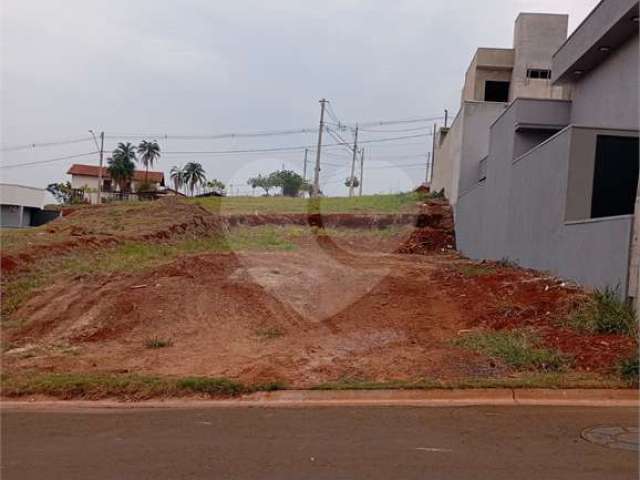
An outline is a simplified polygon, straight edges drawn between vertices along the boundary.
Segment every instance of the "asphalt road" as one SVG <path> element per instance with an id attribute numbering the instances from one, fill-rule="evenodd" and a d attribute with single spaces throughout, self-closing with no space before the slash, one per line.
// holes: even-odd
<path id="1" fill-rule="evenodd" d="M 220 408 L 51 411 L 4 410 L 2 414 L 2 480 L 83 479 L 318 479 L 537 479 L 638 479 L 638 452 L 612 449 L 592 444 L 580 438 L 582 429 L 598 424 L 638 426 L 638 410 L 630 408 L 511 407 L 414 408 L 401 407 L 327 407 L 323 408 Z"/>

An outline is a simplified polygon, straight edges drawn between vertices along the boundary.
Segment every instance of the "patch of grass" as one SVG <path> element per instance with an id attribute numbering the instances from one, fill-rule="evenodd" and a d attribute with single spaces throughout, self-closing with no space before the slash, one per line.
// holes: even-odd
<path id="1" fill-rule="evenodd" d="M 421 200 L 421 195 L 414 193 L 401 193 L 388 195 L 369 195 L 351 198 L 343 197 L 329 197 L 317 199 L 295 198 L 278 196 L 262 197 L 209 197 L 196 200 L 184 200 L 191 203 L 196 203 L 213 212 L 225 214 L 250 213 L 305 213 L 310 212 L 333 213 L 387 213 L 412 211 L 416 209 L 416 203 Z"/>
<path id="2" fill-rule="evenodd" d="M 288 251 L 293 250 L 297 247 L 287 239 L 287 235 L 288 231 L 286 227 L 266 226 L 261 227 L 239 227 L 230 230 L 229 234 L 226 238 L 229 248 L 234 251 L 251 250 L 269 250 Z"/>
<path id="3" fill-rule="evenodd" d="M 17 276 L 3 286 L 1 310 L 4 324 L 5 317 L 12 313 L 25 301 L 30 297 L 34 290 L 42 285 L 43 276 L 36 273 L 25 273 Z"/>
<path id="4" fill-rule="evenodd" d="M 628 358 L 624 359 L 619 363 L 618 368 L 618 373 L 622 379 L 632 385 L 638 385 L 640 382 L 640 371 L 639 358 L 637 354 L 635 356 Z"/>
<path id="5" fill-rule="evenodd" d="M 235 396 L 247 392 L 247 388 L 243 385 L 234 381 L 222 378 L 192 377 L 188 377 L 177 380 L 176 385 L 179 389 L 191 392 L 206 394 L 212 396 Z"/>
<path id="6" fill-rule="evenodd" d="M 588 373 L 562 372 L 528 372 L 524 371 L 517 375 L 504 378 L 483 377 L 465 378 L 449 380 L 426 378 L 410 380 L 378 381 L 351 379 L 342 379 L 332 382 L 322 383 L 311 388 L 315 390 L 369 390 L 392 389 L 464 389 L 487 388 L 623 388 L 628 385 L 617 377 Z"/>
<path id="7" fill-rule="evenodd" d="M 265 328 L 257 329 L 255 332 L 256 336 L 260 337 L 260 338 L 268 340 L 275 339 L 281 337 L 286 333 L 277 327 L 267 327 Z"/>
<path id="8" fill-rule="evenodd" d="M 161 339 L 157 337 L 153 337 L 145 340 L 144 344 L 146 348 L 152 349 L 156 349 L 169 347 L 173 345 L 173 341 L 170 339 Z"/>
<path id="9" fill-rule="evenodd" d="M 453 267 L 459 272 L 466 278 L 471 278 L 494 274 L 496 272 L 495 268 L 489 265 L 479 264 L 461 264 Z"/>
<path id="10" fill-rule="evenodd" d="M 18 397 L 32 395 L 45 395 L 64 399 L 79 398 L 88 399 L 115 398 L 139 400 L 157 397 L 177 397 L 197 394 L 213 397 L 229 397 L 259 391 L 273 391 L 283 387 L 282 383 L 275 381 L 262 384 L 248 386 L 238 382 L 224 378 L 192 377 L 177 378 L 131 374 L 122 375 L 102 373 L 52 373 L 33 372 L 24 374 L 3 374 L 1 379 L 2 385 L 2 395 L 9 397 Z"/>
<path id="11" fill-rule="evenodd" d="M 620 298 L 617 293 L 616 289 L 607 288 L 603 290 L 596 290 L 590 294 L 589 298 L 569 316 L 568 323 L 575 328 L 596 333 L 613 334 L 617 333 L 631 336 L 637 339 L 638 333 L 638 327 L 633 306 Z"/>
<path id="12" fill-rule="evenodd" d="M 482 331 L 467 334 L 455 342 L 457 346 L 477 352 L 502 361 L 508 365 L 518 369 L 534 369 L 546 371 L 560 371 L 569 365 L 569 359 L 557 351 L 540 346 L 539 338 L 523 330 L 514 330 L 512 331 Z"/>

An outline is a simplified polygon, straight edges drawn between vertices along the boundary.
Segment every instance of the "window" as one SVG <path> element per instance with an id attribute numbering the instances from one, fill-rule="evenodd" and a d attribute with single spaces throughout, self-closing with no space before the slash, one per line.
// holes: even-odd
<path id="1" fill-rule="evenodd" d="M 596 151 L 591 208 L 591 217 L 595 218 L 620 215 L 633 214 L 639 173 L 639 143 L 636 137 L 597 136 Z"/>
<path id="2" fill-rule="evenodd" d="M 485 91 L 484 100 L 491 102 L 509 102 L 509 92 L 510 82 L 506 81 L 485 81 Z"/>
<path id="3" fill-rule="evenodd" d="M 111 180 L 104 180 L 103 183 L 103 192 L 111 192 L 112 190 L 112 184 Z"/>
<path id="4" fill-rule="evenodd" d="M 551 70 L 545 69 L 528 69 L 527 72 L 527 76 L 528 78 L 537 79 L 550 79 L 551 77 Z"/>

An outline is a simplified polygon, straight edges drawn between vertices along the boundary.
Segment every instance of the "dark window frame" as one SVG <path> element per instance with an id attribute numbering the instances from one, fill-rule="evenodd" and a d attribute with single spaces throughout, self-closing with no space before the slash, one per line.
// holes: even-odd
<path id="1" fill-rule="evenodd" d="M 551 79 L 551 70 L 549 69 L 545 69 L 529 68 L 531 69 L 527 69 L 527 78 L 534 79 L 543 79 L 547 80 Z"/>

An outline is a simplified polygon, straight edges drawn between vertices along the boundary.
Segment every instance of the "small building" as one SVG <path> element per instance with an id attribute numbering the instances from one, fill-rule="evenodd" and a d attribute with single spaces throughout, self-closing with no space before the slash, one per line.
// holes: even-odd
<path id="1" fill-rule="evenodd" d="M 571 98 L 517 98 L 505 106 L 489 128 L 487 152 L 466 152 L 463 163 L 470 166 L 468 184 L 458 195 L 455 210 L 456 238 L 459 250 L 475 259 L 511 259 L 524 266 L 551 272 L 591 287 L 618 288 L 621 296 L 627 293 L 631 260 L 630 255 L 640 162 L 639 147 L 639 0 L 603 0 L 553 55 L 550 81 L 553 87 L 561 86 L 571 91 Z"/>
<path id="2" fill-rule="evenodd" d="M 17 228 L 36 226 L 46 223 L 58 216 L 58 212 L 49 212 L 43 210 L 46 191 L 43 189 L 27 186 L 2 183 L 0 186 L 0 207 L 1 211 L 0 220 L 0 227 Z"/>
<path id="3" fill-rule="evenodd" d="M 91 203 L 97 203 L 97 196 L 99 180 L 100 167 L 94 165 L 78 164 L 73 164 L 67 172 L 71 177 L 72 188 L 83 191 L 85 200 Z M 135 170 L 131 181 L 124 190 L 133 194 L 131 198 L 136 200 L 139 186 L 145 182 L 152 184 L 157 191 L 165 187 L 164 173 L 159 171 L 153 171 Z M 102 199 L 120 198 L 122 192 L 119 192 L 118 187 L 112 179 L 107 168 L 102 166 Z"/>

